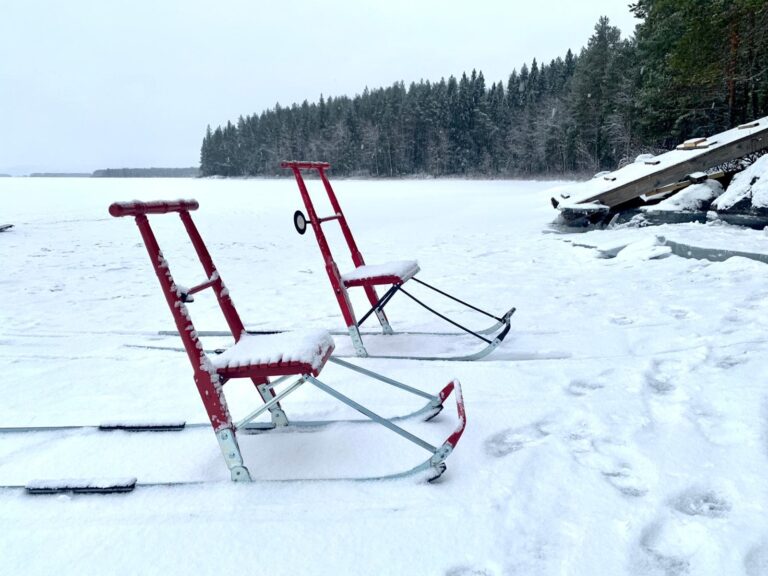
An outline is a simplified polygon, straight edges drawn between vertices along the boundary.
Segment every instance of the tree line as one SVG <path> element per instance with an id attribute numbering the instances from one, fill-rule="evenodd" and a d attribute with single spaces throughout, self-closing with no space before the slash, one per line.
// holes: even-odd
<path id="1" fill-rule="evenodd" d="M 100 169 L 93 172 L 90 176 L 94 177 L 111 178 L 179 178 L 196 177 L 200 175 L 200 171 L 197 167 L 180 168 L 152 167 L 150 168 L 116 168 Z"/>
<path id="2" fill-rule="evenodd" d="M 356 96 L 322 97 L 316 102 L 279 106 L 206 131 L 201 148 L 201 175 L 247 176 L 280 174 L 280 159 L 305 159 L 330 161 L 336 174 L 386 177 L 412 175 L 524 176 L 592 172 L 612 168 L 632 160 L 637 153 L 664 151 L 684 138 L 707 135 L 768 114 L 768 6 L 765 0 L 639 0 L 629 7 L 639 21 L 632 37 L 625 39 L 607 18 L 601 17 L 586 45 L 577 56 L 570 51 L 546 64 L 535 60 L 512 71 L 507 81 L 487 84 L 482 72 L 475 71 L 435 82 L 423 81 L 368 90 Z"/>

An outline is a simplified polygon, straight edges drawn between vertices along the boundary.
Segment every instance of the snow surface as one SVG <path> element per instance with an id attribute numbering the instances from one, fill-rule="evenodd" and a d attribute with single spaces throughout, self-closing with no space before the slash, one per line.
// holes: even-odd
<path id="1" fill-rule="evenodd" d="M 204 486 L 141 489 L 129 495 L 29 497 L 18 491 L 0 491 L 0 573 L 31 575 L 68 574 L 160 575 L 221 574 L 249 570 L 272 575 L 320 574 L 465 575 L 768 575 L 768 289 L 765 265 L 741 257 L 718 263 L 655 254 L 657 235 L 688 244 L 768 253 L 766 233 L 713 224 L 684 224 L 560 234 L 547 229 L 557 213 L 548 203 L 553 183 L 494 181 L 334 181 L 334 187 L 365 258 L 382 262 L 404 253 L 419 257 L 427 281 L 497 312 L 517 305 L 512 331 L 494 355 L 475 363 L 360 360 L 359 364 L 434 393 L 456 376 L 463 383 L 468 424 L 441 480 L 433 486 L 412 481 L 231 484 L 211 428 L 162 433 L 76 431 L 0 435 L 0 483 L 22 485 L 33 479 L 136 477 L 141 481 L 200 479 L 215 481 Z M 2 220 L 17 225 L 0 236 L 0 363 L 2 374 L 1 426 L 72 424 L 130 420 L 206 422 L 185 354 L 126 345 L 180 346 L 178 339 L 156 336 L 173 324 L 133 221 L 109 217 L 106 207 L 115 200 L 196 197 L 201 207 L 193 216 L 248 328 L 344 329 L 315 240 L 294 233 L 290 217 L 301 202 L 293 180 L 134 180 L 14 178 L 3 181 Z M 419 462 L 427 454 L 384 429 L 362 425 L 336 425 L 313 433 L 240 436 L 244 457 L 254 479 L 360 476 L 402 470 Z M 328 364 L 320 379 L 387 416 L 421 407 L 412 397 Z M 151 218 L 175 280 L 194 286 L 204 276 L 176 216 Z M 290 418 L 325 419 L 355 417 L 353 412 L 306 384 L 282 403 Z M 394 329 L 449 329 L 407 300 L 394 298 L 387 310 Z M 210 290 L 187 306 L 199 329 L 226 329 Z M 443 441 L 457 424 L 451 404 L 433 422 L 404 424 L 433 444 Z M 236 419 L 258 406 L 251 383 L 234 380 L 224 388 Z M 473 327 L 484 323 L 453 302 L 433 302 Z M 421 348 L 411 339 L 411 352 L 430 352 L 431 340 Z M 359 289 L 352 294 L 364 310 L 365 295 Z M 343 248 L 342 236 L 328 238 Z"/>
<path id="2" fill-rule="evenodd" d="M 349 272 L 342 274 L 342 281 L 346 283 L 365 279 L 388 276 L 394 276 L 403 280 L 407 280 L 419 272 L 419 266 L 417 261 L 394 261 L 381 264 L 367 265 L 360 266 Z"/>

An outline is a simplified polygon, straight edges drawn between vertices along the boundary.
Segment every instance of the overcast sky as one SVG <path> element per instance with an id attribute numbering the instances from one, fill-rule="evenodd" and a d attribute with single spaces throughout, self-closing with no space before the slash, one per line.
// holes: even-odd
<path id="1" fill-rule="evenodd" d="M 343 0 L 310 1 L 240 0 L 199 1 L 195 0 L 0 0 L 0 173 L 24 174 L 33 171 L 89 171 L 106 167 L 196 166 L 205 129 L 275 106 L 332 95 L 352 95 L 398 81 L 436 80 L 476 68 L 484 73 L 487 84 L 506 79 L 511 71 L 534 58 L 546 62 L 585 45 L 599 17 L 604 14 L 628 37 L 636 24 L 627 7 L 629 0 L 494 0 L 381 0 L 374 2 Z"/>

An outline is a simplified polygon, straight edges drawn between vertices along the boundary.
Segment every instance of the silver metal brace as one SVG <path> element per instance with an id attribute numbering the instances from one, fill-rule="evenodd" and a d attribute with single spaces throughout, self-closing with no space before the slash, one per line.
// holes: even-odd
<path id="1" fill-rule="evenodd" d="M 281 427 L 288 426 L 289 422 L 287 416 L 277 402 L 272 402 L 273 398 L 271 391 L 273 385 L 267 384 L 257 384 L 256 388 L 266 405 L 270 405 L 268 409 L 270 413 L 272 422 L 276 427 Z"/>
<path id="2" fill-rule="evenodd" d="M 376 309 L 375 312 L 376 315 L 382 328 L 383 334 L 390 335 L 395 334 L 383 310 L 381 309 Z"/>
<path id="3" fill-rule="evenodd" d="M 218 442 L 226 463 L 231 473 L 231 480 L 237 482 L 251 482 L 251 477 L 249 471 L 244 465 L 241 453 L 233 429 L 226 428 L 218 431 L 216 435 Z"/>
<path id="4" fill-rule="evenodd" d="M 239 430 L 244 427 L 253 420 L 268 410 L 272 410 L 273 406 L 280 402 L 285 397 L 295 390 L 305 382 L 304 378 L 299 378 L 298 380 L 289 385 L 289 386 L 266 402 L 259 408 L 251 413 L 235 425 L 235 428 Z"/>
<path id="5" fill-rule="evenodd" d="M 368 357 L 368 354 L 363 343 L 358 327 L 355 325 L 351 325 L 353 326 L 349 326 L 349 332 L 357 357 Z"/>
<path id="6" fill-rule="evenodd" d="M 317 379 L 309 375 L 305 375 L 306 380 L 312 384 L 343 403 L 367 417 L 371 420 L 381 425 L 409 441 L 426 450 L 434 455 L 438 450 L 438 448 L 426 442 L 420 438 L 398 426 L 389 420 L 377 414 L 334 389 Z"/>

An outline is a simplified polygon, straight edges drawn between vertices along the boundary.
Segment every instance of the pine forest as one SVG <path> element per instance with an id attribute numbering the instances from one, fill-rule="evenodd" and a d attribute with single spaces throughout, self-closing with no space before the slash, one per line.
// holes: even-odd
<path id="1" fill-rule="evenodd" d="M 547 63 L 535 60 L 513 69 L 507 80 L 488 83 L 482 72 L 475 70 L 435 81 L 425 80 L 366 90 L 356 96 L 320 96 L 318 101 L 276 107 L 206 131 L 201 148 L 201 175 L 264 176 L 280 174 L 279 162 L 287 158 L 330 161 L 336 175 L 391 177 L 414 175 L 434 176 L 521 177 L 593 173 L 632 161 L 638 153 L 664 151 L 685 138 L 707 135 L 768 114 L 768 3 L 764 0 L 639 0 L 629 6 L 639 24 L 628 38 L 606 18 L 599 19 L 590 38 L 578 54 L 570 52 Z"/>

